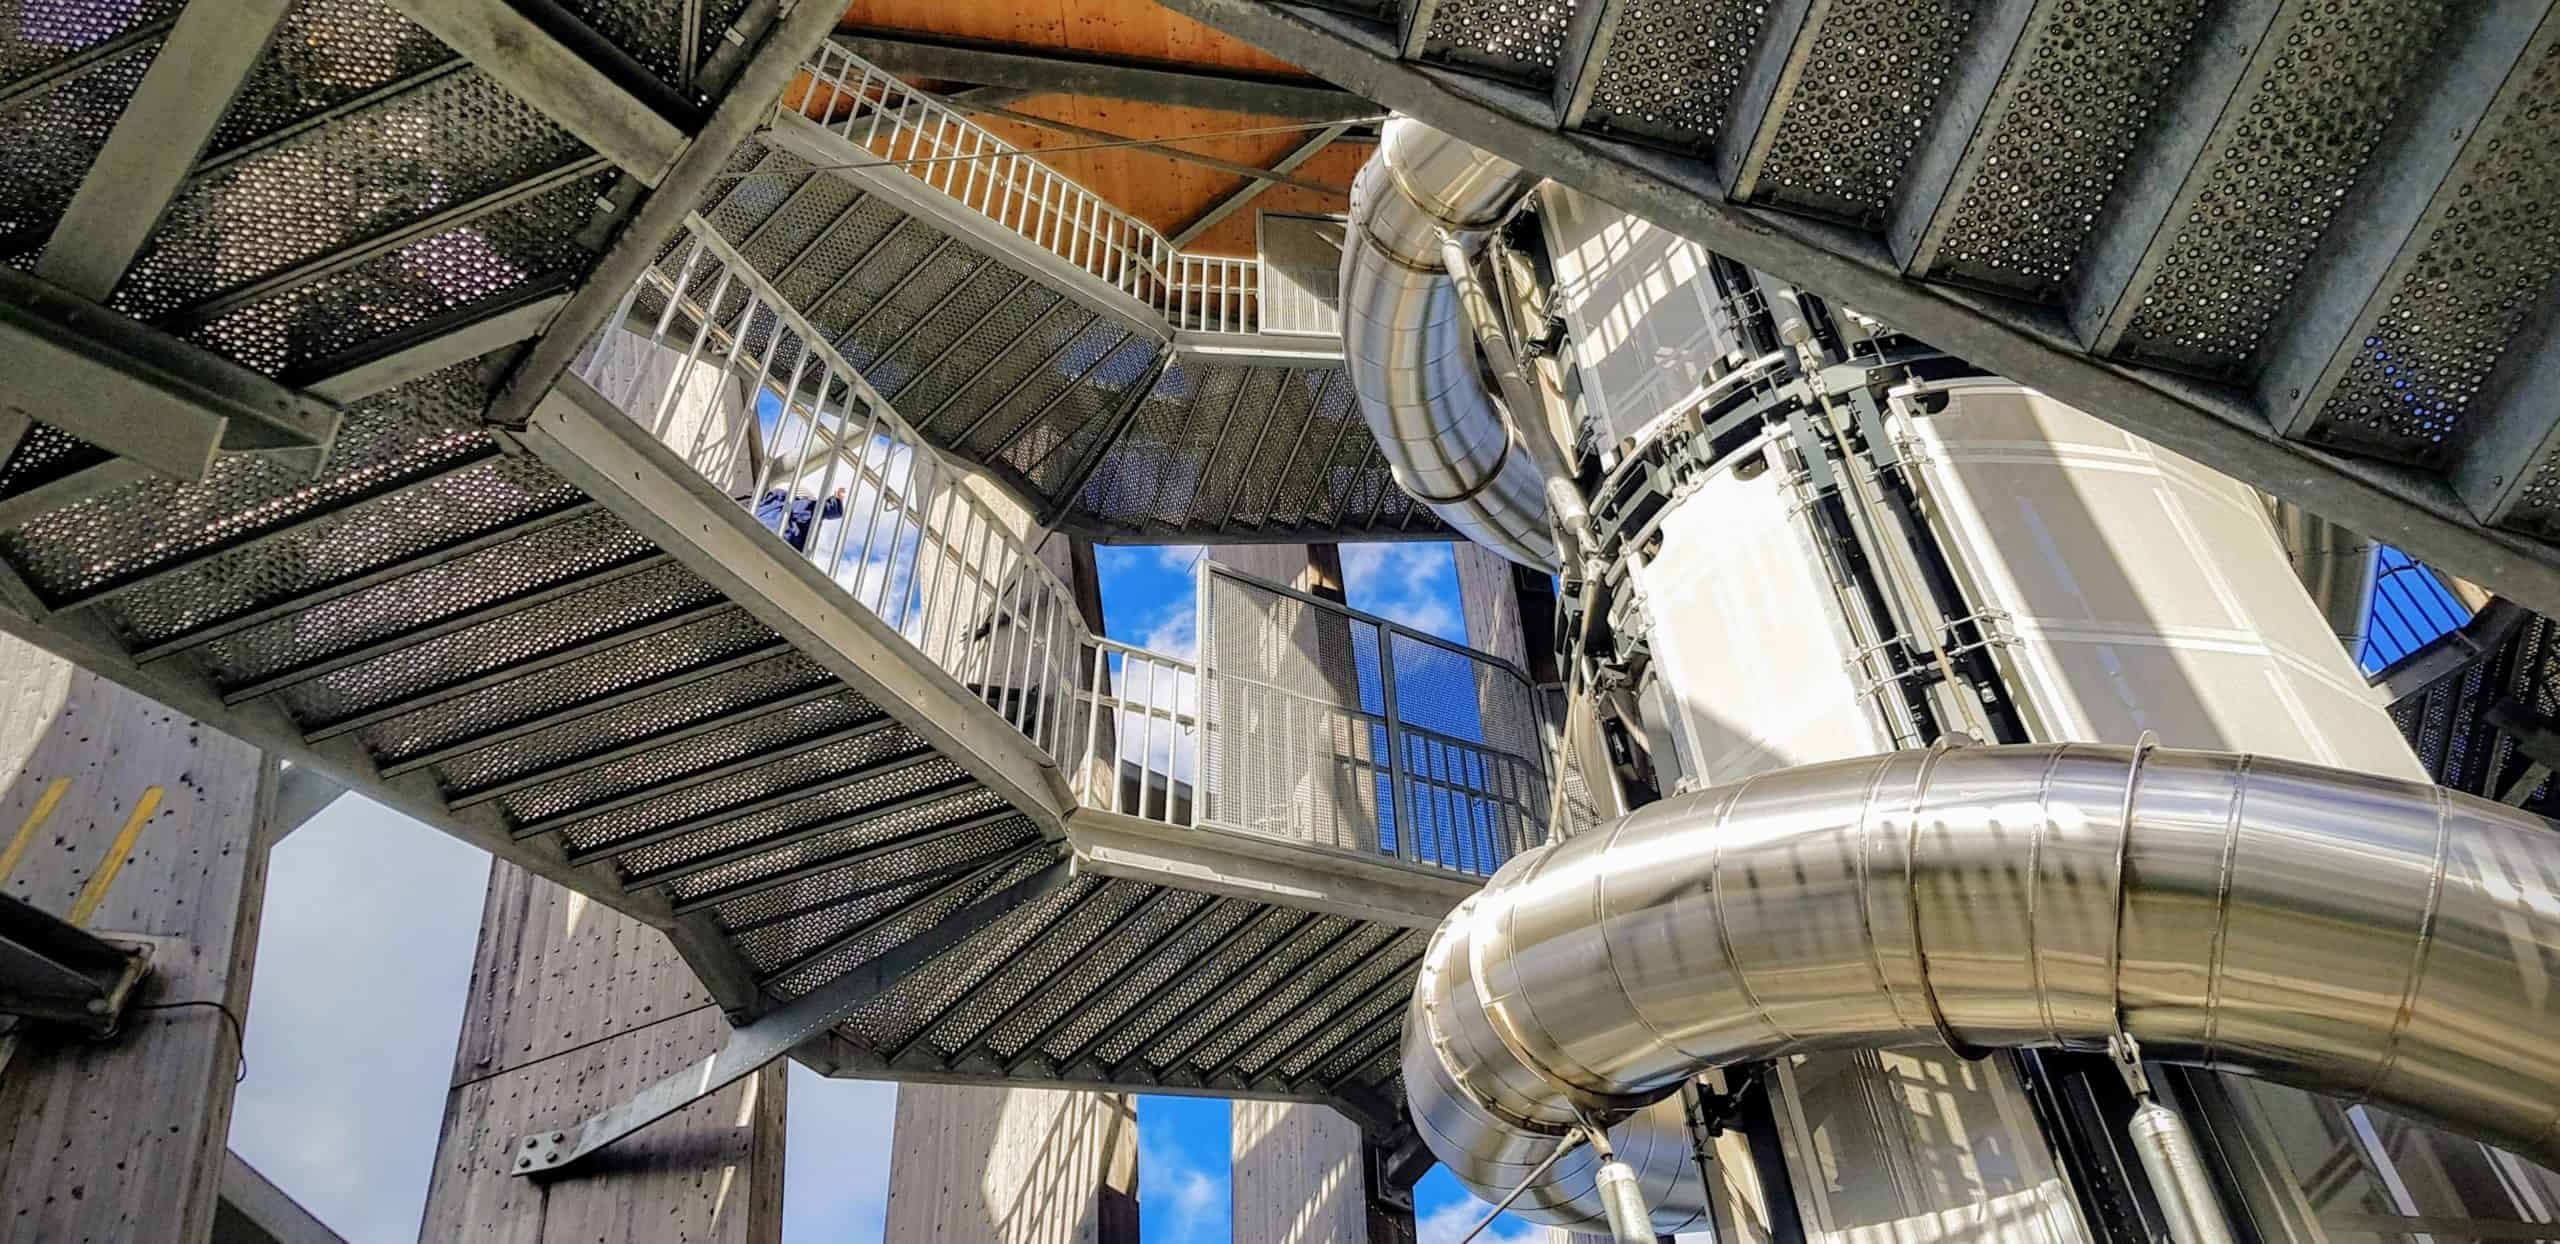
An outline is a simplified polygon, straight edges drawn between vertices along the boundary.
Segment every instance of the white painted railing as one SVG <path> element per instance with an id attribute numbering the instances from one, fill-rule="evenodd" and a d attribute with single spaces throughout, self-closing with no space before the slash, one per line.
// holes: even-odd
<path id="1" fill-rule="evenodd" d="M 1107 201 L 943 103 L 840 47 L 826 46 L 806 65 L 807 84 L 780 105 L 913 176 L 944 195 L 1019 234 L 1067 262 L 1159 312 L 1177 330 L 1244 334 L 1261 330 L 1256 303 L 1261 272 L 1258 259 L 1186 255 L 1156 229 Z"/>
<path id="2" fill-rule="evenodd" d="M 1081 700 L 1085 718 L 1082 763 L 1075 768 L 1074 784 L 1081 804 L 1182 827 L 1193 825 L 1200 721 L 1200 670 L 1195 662 L 1106 639 L 1088 641 Z"/>
<path id="3" fill-rule="evenodd" d="M 1016 535 L 1018 520 L 990 504 L 976 481 L 944 459 L 714 228 L 691 218 L 672 253 L 627 293 L 619 312 L 577 363 L 578 374 L 737 499 L 757 520 L 1053 757 L 1068 754 L 1079 649 L 1088 639 L 1073 593 Z"/>
<path id="4" fill-rule="evenodd" d="M 576 374 L 751 512 L 777 545 L 810 562 L 932 664 L 949 673 L 1062 768 L 1081 805 L 1173 825 L 1251 833 L 1481 875 L 1544 835 L 1543 753 L 1521 743 L 1485 693 L 1484 655 L 1201 562 L 1199 600 L 1229 623 L 1203 630 L 1233 652 L 1224 668 L 1092 635 L 1069 588 L 1024 543 L 1022 516 L 925 440 L 711 225 L 696 217 L 578 359 Z M 1260 666 L 1312 643 L 1361 688 L 1336 688 L 1333 704 L 1272 684 Z M 1282 609 L 1233 609 L 1236 591 L 1281 597 L 1339 614 L 1320 639 L 1263 632 Z M 1319 790 L 1339 809 L 1323 829 L 1301 815 Z M 1255 817 L 1239 814 L 1237 791 L 1265 795 Z"/>

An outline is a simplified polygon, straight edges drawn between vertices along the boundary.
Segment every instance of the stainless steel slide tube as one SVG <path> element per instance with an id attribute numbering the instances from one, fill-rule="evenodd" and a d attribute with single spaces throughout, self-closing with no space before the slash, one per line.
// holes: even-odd
<path id="1" fill-rule="evenodd" d="M 1695 1178 L 1649 1166 L 1657 1132 L 1679 1133 L 1676 1087 L 1704 1068 L 1810 1051 L 1939 1044 L 1967 1053 L 2030 1045 L 2097 1049 L 2122 1032 L 2150 1055 L 2385 1105 L 2560 1165 L 2560 833 L 2528 813 L 2421 784 L 2244 755 L 2071 744 L 1939 748 L 1795 768 L 1661 801 L 1600 829 L 1516 857 L 1442 925 L 1421 968 L 1404 1050 L 1406 1084 L 1423 1136 L 1464 1181 L 1503 1191 L 1587 1112 L 1639 1111 L 1611 1135 L 1643 1178 L 1658 1229 L 1675 1230 L 1700 1213 Z M 1591 1161 L 1560 1163 L 1524 1213 L 1563 1226 L 1601 1221 Z"/>
<path id="2" fill-rule="evenodd" d="M 1441 255 L 1442 234 L 1486 229 L 1498 223 L 1541 179 L 1508 162 L 1399 116 L 1385 124 L 1379 148 L 1355 179 L 1340 283 L 1345 366 L 1382 455 L 1400 484 L 1464 536 L 1522 564 L 1553 571 L 1559 557 L 1545 512 L 1544 480 L 1530 453 L 1516 446 L 1479 364 L 1473 333 Z"/>

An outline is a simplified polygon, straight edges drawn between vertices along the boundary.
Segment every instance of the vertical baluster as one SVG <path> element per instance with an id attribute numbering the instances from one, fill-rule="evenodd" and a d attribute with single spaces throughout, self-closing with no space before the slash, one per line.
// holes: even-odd
<path id="1" fill-rule="evenodd" d="M 664 442 L 675 405 L 707 339 L 719 305 L 724 298 L 733 274 L 733 268 L 722 258 L 718 277 L 714 284 L 709 306 L 699 308 L 699 324 L 680 367 L 668 381 L 655 411 L 646 424 L 653 436 Z"/>
<path id="2" fill-rule="evenodd" d="M 1099 725 L 1104 709 L 1104 694 L 1109 683 L 1108 672 L 1109 651 L 1098 640 L 1091 648 L 1090 674 L 1082 675 L 1091 698 L 1079 700 L 1078 711 L 1084 714 L 1087 733 L 1082 762 L 1079 766 L 1077 778 L 1084 793 L 1083 802 L 1094 805 L 1092 786 L 1095 766 L 1098 760 Z"/>
<path id="3" fill-rule="evenodd" d="M 695 235 L 687 233 L 682 244 L 686 251 L 686 256 L 673 285 L 666 295 L 666 301 L 646 342 L 652 349 L 642 355 L 643 363 L 664 340 L 677 309 L 682 291 L 690 282 L 699 260 L 707 249 Z M 645 366 L 634 368 L 632 375 L 615 402 L 616 407 L 629 412 L 640 396 L 638 391 L 646 371 Z M 653 267 L 643 279 L 648 279 L 657 272 Z"/>

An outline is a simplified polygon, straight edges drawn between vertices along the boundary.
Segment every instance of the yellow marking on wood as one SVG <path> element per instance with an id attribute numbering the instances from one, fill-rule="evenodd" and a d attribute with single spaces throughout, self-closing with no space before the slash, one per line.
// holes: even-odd
<path id="1" fill-rule="evenodd" d="M 145 790 L 94 874 L 78 896 L 67 919 L 75 926 L 84 926 L 104 900 L 109 889 L 136 845 L 143 830 L 164 795 L 164 788 L 155 784 Z"/>
<path id="2" fill-rule="evenodd" d="M 70 787 L 72 779 L 60 776 L 50 782 L 4 851 L 0 851 L 0 884 L 5 884 L 42 827 L 49 819 Z"/>

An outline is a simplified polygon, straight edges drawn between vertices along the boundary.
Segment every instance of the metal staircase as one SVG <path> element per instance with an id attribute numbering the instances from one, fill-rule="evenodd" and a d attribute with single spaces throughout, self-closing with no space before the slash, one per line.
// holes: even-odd
<path id="1" fill-rule="evenodd" d="M 1541 755 L 1354 698 L 1292 717 L 1291 772 L 1337 783 L 1369 820 L 1323 839 L 1203 816 L 1193 787 L 1222 726 L 1199 689 L 1215 670 L 1099 640 L 1023 536 L 1031 518 L 1004 487 L 1093 529 L 1274 538 L 1437 531 L 1390 482 L 1320 343 L 1257 344 L 1214 297 L 1094 307 L 1091 289 L 1054 287 L 944 203 L 933 218 L 752 138 L 834 14 L 745 0 L 672 22 L 658 5 L 480 3 L 276 0 L 272 12 L 200 4 L 0 9 L 0 156 L 15 188 L 0 221 L 0 395 L 22 418 L 0 473 L 0 627 L 664 930 L 733 1017 L 811 1063 L 866 1076 L 1124 1086 L 1327 1101 L 1382 1130 L 1398 1126 L 1393 1048 L 1423 932 L 1525 840 Z M 239 70 L 208 97 L 155 88 L 141 67 L 165 43 L 202 69 L 220 52 Z M 56 193 L 65 179 L 130 187 L 144 222 Z M 116 236 L 132 253 L 84 294 L 56 281 L 95 267 Z"/>
<path id="2" fill-rule="evenodd" d="M 2560 198 L 2560 24 L 2546 2 L 2415 0 L 1753 0 L 1379 0 L 1169 0 L 1169 4 L 1378 101 L 1849 306 L 2541 610 L 2560 608 L 2560 411 L 2547 398 L 2560 361 Z"/>
<path id="3" fill-rule="evenodd" d="M 1267 325 L 1257 261 L 1186 255 L 1155 231 L 895 77 L 833 46 L 823 49 L 762 134 L 742 150 L 705 216 L 941 447 L 994 472 L 1036 503 L 1042 523 L 1109 541 L 1220 542 L 1447 538 L 1447 529 L 1396 486 L 1355 406 L 1336 338 L 1324 327 Z"/>

